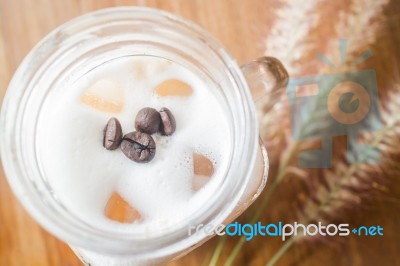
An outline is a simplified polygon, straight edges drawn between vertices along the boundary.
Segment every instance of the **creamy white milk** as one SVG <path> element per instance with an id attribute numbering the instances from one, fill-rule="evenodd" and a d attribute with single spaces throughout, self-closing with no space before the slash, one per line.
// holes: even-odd
<path id="1" fill-rule="evenodd" d="M 198 75 L 175 63 L 156 57 L 137 56 L 111 61 L 100 66 L 85 75 L 67 88 L 55 88 L 48 96 L 42 110 L 38 128 L 37 144 L 40 163 L 49 184 L 60 202 L 70 211 L 89 224 L 107 230 L 129 232 L 144 232 L 148 235 L 160 234 L 165 226 L 171 225 L 188 217 L 202 206 L 217 189 L 229 162 L 231 137 L 224 107 L 218 99 L 220 97 L 210 83 L 206 83 Z M 134 131 L 134 123 L 137 112 L 144 107 L 152 107 L 158 110 L 162 107 L 168 107 L 175 117 L 177 126 L 175 133 L 170 137 L 162 136 L 158 133 L 153 135 L 156 145 L 156 153 L 154 159 L 148 163 L 137 163 L 128 159 L 120 149 L 108 151 L 102 145 L 104 127 L 110 117 L 117 117 L 121 123 L 124 134 Z M 143 220 L 131 224 L 112 221 L 104 215 L 104 208 L 113 191 L 117 191 L 122 197 L 139 211 Z M 214 164 L 214 174 L 203 188 L 195 192 L 192 188 L 193 169 L 192 156 L 193 151 L 206 155 Z M 94 84 L 101 80 L 106 81 L 105 87 L 97 92 L 121 107 L 121 111 L 114 113 L 99 110 L 80 101 L 81 96 Z M 192 95 L 185 97 L 170 96 L 162 98 L 154 93 L 154 88 L 167 79 L 177 79 L 188 83 L 193 89 Z"/>

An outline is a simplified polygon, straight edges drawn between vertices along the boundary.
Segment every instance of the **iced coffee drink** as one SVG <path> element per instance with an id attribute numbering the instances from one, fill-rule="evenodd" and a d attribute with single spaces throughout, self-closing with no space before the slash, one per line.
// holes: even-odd
<path id="1" fill-rule="evenodd" d="M 62 204 L 86 223 L 113 231 L 129 232 L 145 232 L 149 235 L 160 234 L 165 227 L 178 222 L 194 213 L 216 190 L 227 165 L 230 148 L 230 133 L 224 110 L 213 91 L 198 75 L 171 61 L 157 57 L 135 56 L 110 61 L 94 69 L 82 77 L 67 90 L 55 90 L 47 97 L 39 124 L 38 144 L 40 161 L 55 195 Z M 130 149 L 136 149 L 131 145 L 123 145 L 133 142 L 140 146 L 140 139 L 128 139 L 129 134 L 134 132 L 147 135 L 155 142 L 153 155 L 150 160 L 141 161 L 128 155 Z M 164 134 L 160 110 L 167 108 L 175 121 L 175 131 L 171 134 Z M 120 123 L 120 137 L 107 136 L 106 126 L 111 117 Z M 104 145 L 104 141 L 113 141 L 116 148 L 108 149 Z M 151 131 L 138 127 L 138 122 L 152 126 Z M 113 125 L 109 124 L 107 129 L 112 130 Z"/>
<path id="2" fill-rule="evenodd" d="M 268 84 L 259 80 L 266 71 L 253 71 L 254 79 L 245 73 L 212 36 L 192 23 L 169 13 L 147 8 L 112 8 L 85 15 L 57 28 L 40 42 L 25 59 L 11 81 L 2 108 L 0 123 L 2 128 L 0 141 L 2 161 L 9 182 L 16 196 L 33 217 L 46 229 L 71 246 L 84 262 L 93 266 L 110 265 L 120 266 L 159 264 L 181 256 L 213 236 L 201 230 L 195 234 L 188 234 L 188 228 L 202 224 L 218 225 L 229 223 L 249 206 L 264 188 L 268 170 L 268 161 L 265 150 L 259 141 L 257 118 L 249 84 Z"/>

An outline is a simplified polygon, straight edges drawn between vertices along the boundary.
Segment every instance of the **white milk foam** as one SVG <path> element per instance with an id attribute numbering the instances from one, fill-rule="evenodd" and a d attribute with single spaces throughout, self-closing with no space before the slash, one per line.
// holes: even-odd
<path id="1" fill-rule="evenodd" d="M 137 56 L 128 58 L 114 60 L 96 68 L 66 89 L 53 89 L 43 107 L 42 115 L 39 122 L 38 139 L 39 158 L 48 181 L 59 201 L 80 218 L 90 224 L 106 230 L 128 232 L 145 232 L 149 235 L 161 233 L 165 226 L 172 225 L 188 217 L 205 204 L 212 194 L 216 191 L 228 164 L 228 159 L 231 148 L 231 137 L 224 107 L 218 99 L 220 95 L 197 75 L 177 64 L 160 58 L 145 56 Z M 157 146 L 154 159 L 148 163 L 137 163 L 130 160 L 120 150 L 108 151 L 102 145 L 103 129 L 109 118 L 116 117 L 120 120 L 124 134 L 134 131 L 134 122 L 137 112 L 144 107 L 152 107 L 158 110 L 162 107 L 168 107 L 175 117 L 177 126 L 175 133 L 169 137 L 153 134 Z M 85 90 L 100 79 L 109 79 L 118 83 L 123 92 L 124 106 L 122 113 L 110 113 L 98 110 L 80 102 L 80 98 Z M 117 192 L 141 213 L 143 220 L 132 224 L 123 224 L 108 219 L 104 214 L 104 208 L 113 191 Z M 214 162 L 214 175 L 204 187 L 196 192 L 192 192 L 193 165 L 192 160 L 192 151 L 204 154 Z M 161 97 L 154 94 L 153 89 L 163 81 L 169 79 L 179 79 L 191 85 L 194 93 L 187 97 Z"/>

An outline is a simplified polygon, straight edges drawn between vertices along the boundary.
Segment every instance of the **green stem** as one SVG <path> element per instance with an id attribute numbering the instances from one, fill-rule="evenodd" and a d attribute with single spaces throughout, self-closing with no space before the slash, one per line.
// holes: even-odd
<path id="1" fill-rule="evenodd" d="M 209 266 L 213 266 L 217 265 L 218 260 L 224 246 L 226 241 L 227 237 L 225 234 L 218 243 L 210 261 Z"/>
<path id="2" fill-rule="evenodd" d="M 265 197 L 260 207 L 254 216 L 250 223 L 254 223 L 256 222 L 258 218 L 262 213 L 264 208 L 267 204 L 272 195 L 272 191 L 274 191 L 277 186 L 279 182 L 277 182 L 278 178 L 272 182 L 272 183 L 268 191 L 266 191 Z M 231 265 L 238 254 L 241 248 L 244 244 L 246 239 L 245 236 L 241 236 L 238 242 L 235 246 L 231 254 L 224 265 L 227 266 Z M 226 241 L 226 236 L 223 236 L 221 240 L 219 241 L 217 246 L 212 256 L 212 260 L 210 262 L 209 266 L 215 266 L 218 261 L 218 260 L 223 248 Z"/>
<path id="3" fill-rule="evenodd" d="M 201 266 L 206 266 L 210 264 L 208 262 L 210 261 L 211 253 L 208 252 L 206 256 L 205 257 L 205 258 L 202 263 Z"/>
<path id="4" fill-rule="evenodd" d="M 235 259 L 239 253 L 242 247 L 246 241 L 246 238 L 242 236 L 239 240 L 237 244 L 235 246 L 231 254 L 228 258 L 226 262 L 225 261 L 224 266 L 228 266 L 232 265 Z"/>
<path id="5" fill-rule="evenodd" d="M 299 146 L 299 142 L 296 142 L 290 146 L 287 153 L 288 156 L 284 157 L 279 166 L 277 175 L 266 192 L 264 197 L 260 205 L 257 209 L 257 211 L 251 220 L 250 224 L 255 224 L 265 210 L 276 188 L 283 179 L 286 174 L 287 168 L 295 153 Z M 239 252 L 246 241 L 246 236 L 241 236 L 238 242 L 235 246 L 232 252 L 228 258 L 224 266 L 228 266 L 232 265 Z"/>
<path id="6" fill-rule="evenodd" d="M 276 188 L 287 173 L 287 167 L 290 163 L 299 148 L 300 143 L 297 141 L 291 143 L 286 152 L 279 165 L 277 175 L 271 184 L 266 193 L 263 200 L 258 208 L 258 209 L 250 223 L 255 223 L 260 217 L 265 210 L 269 202 L 272 195 Z M 233 262 L 238 254 L 243 245 L 244 245 L 246 236 L 241 236 L 238 242 L 235 246 L 231 254 L 226 262 L 223 266 L 230 266 Z M 304 135 L 304 128 L 301 128 L 300 135 Z M 282 256 L 284 252 L 280 255 Z"/>
<path id="7" fill-rule="evenodd" d="M 266 265 L 267 266 L 274 266 L 280 259 L 289 249 L 295 242 L 295 238 L 293 237 L 292 237 L 287 241 L 286 241 L 284 245 L 279 249 L 269 261 Z"/>

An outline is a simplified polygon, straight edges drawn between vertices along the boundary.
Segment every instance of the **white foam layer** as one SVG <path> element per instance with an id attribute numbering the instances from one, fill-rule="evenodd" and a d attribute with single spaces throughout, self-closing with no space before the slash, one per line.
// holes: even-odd
<path id="1" fill-rule="evenodd" d="M 229 127 L 223 106 L 218 99 L 217 90 L 193 73 L 179 65 L 160 58 L 141 56 L 115 60 L 93 70 L 67 89 L 56 89 L 48 96 L 39 122 L 38 143 L 40 160 L 49 183 L 58 199 L 72 212 L 88 223 L 101 228 L 114 231 L 135 232 L 147 232 L 147 234 L 159 234 L 165 226 L 172 225 L 191 215 L 202 206 L 216 190 L 227 166 L 231 142 Z M 168 137 L 157 134 L 153 135 L 157 146 L 155 157 L 150 163 L 142 164 L 131 161 L 118 149 L 114 151 L 106 151 L 102 145 L 103 129 L 109 118 L 115 116 L 120 120 L 124 134 L 134 130 L 134 122 L 137 112 L 144 107 L 152 107 L 158 109 L 165 107 L 169 108 L 175 116 L 177 127 L 175 133 Z M 79 99 L 88 87 L 102 79 L 110 79 L 117 83 L 122 90 L 124 102 L 123 111 L 119 113 L 108 113 L 81 103 Z M 104 215 L 104 207 L 113 190 L 118 191 L 125 199 L 141 213 L 144 219 L 141 223 L 123 224 L 112 221 Z M 214 161 L 215 172 L 209 183 L 202 189 L 195 193 L 192 189 L 193 166 L 192 155 L 193 150 L 206 155 Z M 191 85 L 194 93 L 188 97 L 160 97 L 153 94 L 154 87 L 166 79 L 179 79 Z"/>

